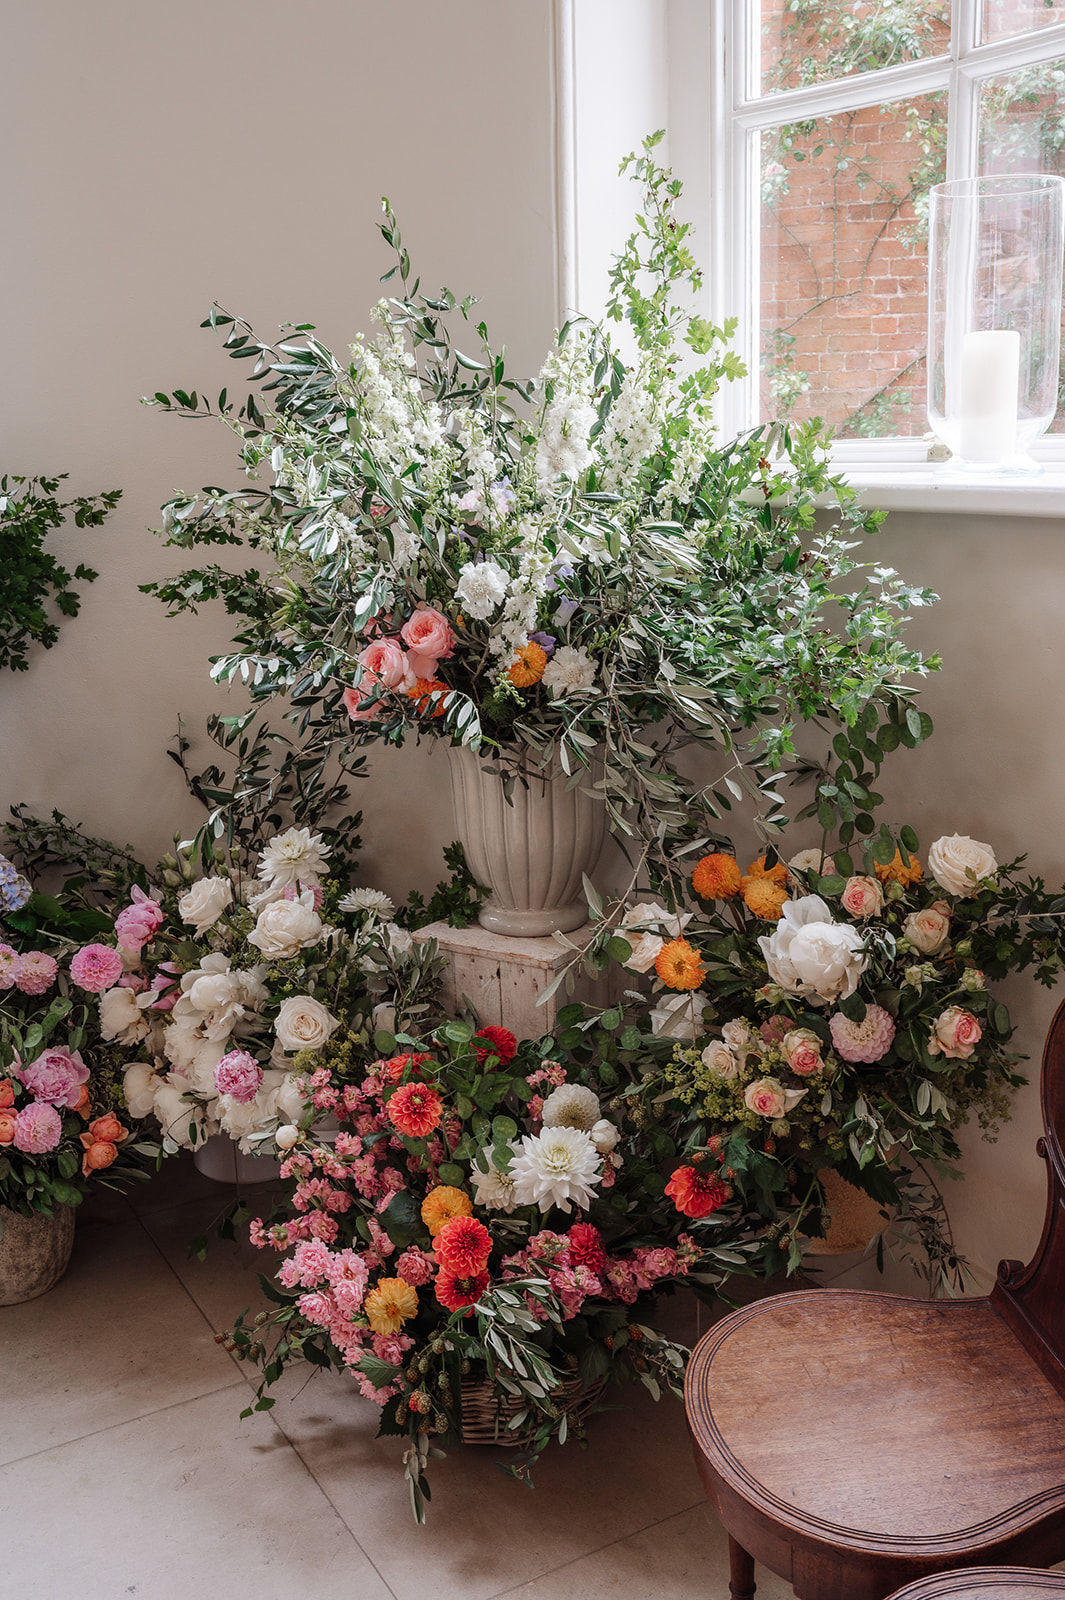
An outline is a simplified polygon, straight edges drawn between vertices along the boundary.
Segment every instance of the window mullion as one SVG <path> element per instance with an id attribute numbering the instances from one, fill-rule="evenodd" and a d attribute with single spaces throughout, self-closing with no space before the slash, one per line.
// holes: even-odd
<path id="1" fill-rule="evenodd" d="M 782 91 L 738 104 L 735 115 L 736 123 L 748 129 L 764 128 L 907 99 L 942 88 L 948 83 L 951 71 L 950 57 L 941 56 L 838 79 L 804 88 Z"/>

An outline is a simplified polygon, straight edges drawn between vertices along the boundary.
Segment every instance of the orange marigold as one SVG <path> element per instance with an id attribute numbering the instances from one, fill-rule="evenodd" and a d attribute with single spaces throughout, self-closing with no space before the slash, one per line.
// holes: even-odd
<path id="1" fill-rule="evenodd" d="M 748 882 L 743 894 L 746 906 L 754 915 L 764 920 L 779 921 L 788 896 L 784 887 L 767 877 L 755 877 Z"/>
<path id="2" fill-rule="evenodd" d="M 686 939 L 678 938 L 664 944 L 658 954 L 655 964 L 657 975 L 667 987 L 678 990 L 694 990 L 700 987 L 706 975 L 706 969 L 697 952 Z"/>
<path id="3" fill-rule="evenodd" d="M 532 639 L 524 645 L 516 649 L 514 659 L 508 670 L 508 676 L 511 683 L 517 687 L 522 688 L 533 686 L 542 679 L 547 663 L 547 655 L 542 646 Z"/>
<path id="4" fill-rule="evenodd" d="M 438 1185 L 428 1193 L 421 1207 L 421 1216 L 432 1237 L 436 1237 L 447 1222 L 458 1216 L 468 1216 L 472 1214 L 472 1200 L 462 1191 L 450 1185 Z"/>
<path id="5" fill-rule="evenodd" d="M 735 857 L 726 853 L 715 853 L 702 858 L 696 865 L 692 874 L 692 885 L 696 894 L 704 899 L 720 899 L 731 898 L 741 891 L 741 873 Z"/>
<path id="6" fill-rule="evenodd" d="M 876 877 L 882 882 L 896 881 L 905 888 L 920 882 L 923 876 L 923 866 L 916 856 L 909 854 L 908 865 L 903 862 L 899 849 L 887 865 L 875 864 Z"/>
<path id="7" fill-rule="evenodd" d="M 749 883 L 756 879 L 767 879 L 782 886 L 786 885 L 787 869 L 785 862 L 779 861 L 769 868 L 766 867 L 766 859 L 764 855 L 749 865 L 747 872 L 741 880 L 742 889 L 746 891 Z"/>
<path id="8" fill-rule="evenodd" d="M 433 719 L 442 715 L 446 708 L 445 696 L 449 693 L 447 684 L 438 679 L 418 678 L 413 686 L 408 692 L 408 698 L 414 702 L 417 713 L 421 715 L 429 714 Z"/>
<path id="9" fill-rule="evenodd" d="M 416 1315 L 418 1310 L 417 1291 L 403 1279 L 397 1278 L 381 1278 L 374 1288 L 367 1294 L 364 1304 L 364 1310 L 372 1330 L 376 1334 L 387 1336 L 399 1332 L 403 1323 Z"/>

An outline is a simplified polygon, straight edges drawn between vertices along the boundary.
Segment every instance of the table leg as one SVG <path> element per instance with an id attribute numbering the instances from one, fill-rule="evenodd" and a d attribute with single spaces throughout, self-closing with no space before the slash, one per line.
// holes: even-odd
<path id="1" fill-rule="evenodd" d="M 754 1600 L 756 1587 L 753 1557 L 730 1535 L 729 1540 L 730 1582 L 730 1594 L 733 1600 Z"/>

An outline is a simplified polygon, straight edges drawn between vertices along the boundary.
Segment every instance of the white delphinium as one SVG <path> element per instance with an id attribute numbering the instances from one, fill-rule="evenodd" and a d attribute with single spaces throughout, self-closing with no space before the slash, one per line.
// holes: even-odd
<path id="1" fill-rule="evenodd" d="M 640 465 L 656 448 L 659 438 L 654 395 L 641 382 L 641 374 L 628 372 L 596 446 L 603 461 L 602 486 L 605 492 L 620 493 L 637 490 Z"/>
<path id="2" fill-rule="evenodd" d="M 594 1187 L 602 1178 L 600 1157 L 588 1133 L 580 1129 L 561 1126 L 546 1128 L 537 1136 L 524 1136 L 511 1164 L 515 1198 L 517 1205 L 536 1204 L 545 1212 L 555 1205 L 568 1214 L 573 1202 L 582 1210 L 588 1209 L 596 1198 Z"/>
<path id="3" fill-rule="evenodd" d="M 562 646 L 554 652 L 545 670 L 542 681 L 556 698 L 566 694 L 590 689 L 595 685 L 596 667 L 594 662 L 583 648 L 571 646 Z"/>
<path id="4" fill-rule="evenodd" d="M 470 1168 L 470 1179 L 475 1191 L 474 1200 L 477 1207 L 490 1210 L 500 1210 L 511 1214 L 516 1205 L 514 1177 L 510 1171 L 502 1171 L 494 1165 L 494 1145 L 488 1145 L 482 1153 L 488 1164 L 488 1172 L 482 1172 L 475 1161 Z"/>
<path id="5" fill-rule="evenodd" d="M 579 393 L 564 393 L 556 395 L 546 408 L 541 425 L 536 454 L 536 480 L 538 492 L 546 497 L 556 490 L 559 476 L 574 483 L 593 461 L 593 452 L 589 443 L 589 434 L 596 420 L 595 408 Z"/>
<path id="6" fill-rule="evenodd" d="M 490 485 L 503 476 L 500 466 L 493 452 L 487 432 L 479 416 L 471 410 L 464 410 L 458 428 L 458 440 L 465 457 L 469 477 L 476 484 Z"/>
<path id="7" fill-rule="evenodd" d="M 508 583 L 508 574 L 494 560 L 466 563 L 460 570 L 454 597 L 474 620 L 485 621 L 506 598 Z"/>
<path id="8" fill-rule="evenodd" d="M 554 1090 L 544 1101 L 541 1114 L 542 1123 L 545 1128 L 562 1126 L 580 1129 L 588 1133 L 599 1119 L 599 1098 L 593 1091 L 579 1084 L 564 1084 Z"/>
<path id="9" fill-rule="evenodd" d="M 676 501 L 687 503 L 691 499 L 708 457 L 716 449 L 714 431 L 708 423 L 692 420 L 687 436 L 677 442 L 668 478 L 657 496 L 659 503 L 665 507 Z"/>

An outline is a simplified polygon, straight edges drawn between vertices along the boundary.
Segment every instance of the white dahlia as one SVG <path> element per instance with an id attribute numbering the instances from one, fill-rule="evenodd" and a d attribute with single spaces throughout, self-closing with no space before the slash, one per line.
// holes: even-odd
<path id="1" fill-rule="evenodd" d="M 537 1204 L 544 1213 L 554 1206 L 569 1214 L 572 1202 L 586 1210 L 596 1198 L 594 1188 L 601 1176 L 599 1155 L 588 1133 L 574 1127 L 545 1127 L 539 1136 L 524 1136 L 511 1165 L 515 1199 L 518 1205 Z"/>
<path id="2" fill-rule="evenodd" d="M 258 877 L 275 889 L 299 882 L 309 885 L 317 885 L 332 849 L 323 843 L 320 835 L 311 833 L 309 829 L 291 827 L 270 841 L 261 853 L 257 870 Z"/>
<path id="3" fill-rule="evenodd" d="M 544 1102 L 542 1110 L 542 1122 L 544 1127 L 569 1127 L 589 1132 L 599 1118 L 599 1099 L 592 1090 L 577 1084 L 563 1084 L 552 1092 Z"/>
<path id="4" fill-rule="evenodd" d="M 515 1182 L 512 1172 L 499 1170 L 493 1163 L 493 1145 L 485 1147 L 483 1154 L 489 1164 L 487 1172 L 482 1172 L 475 1161 L 471 1168 L 470 1179 L 475 1191 L 474 1200 L 476 1206 L 490 1210 L 500 1210 L 510 1214 L 518 1203 L 515 1197 Z"/>

